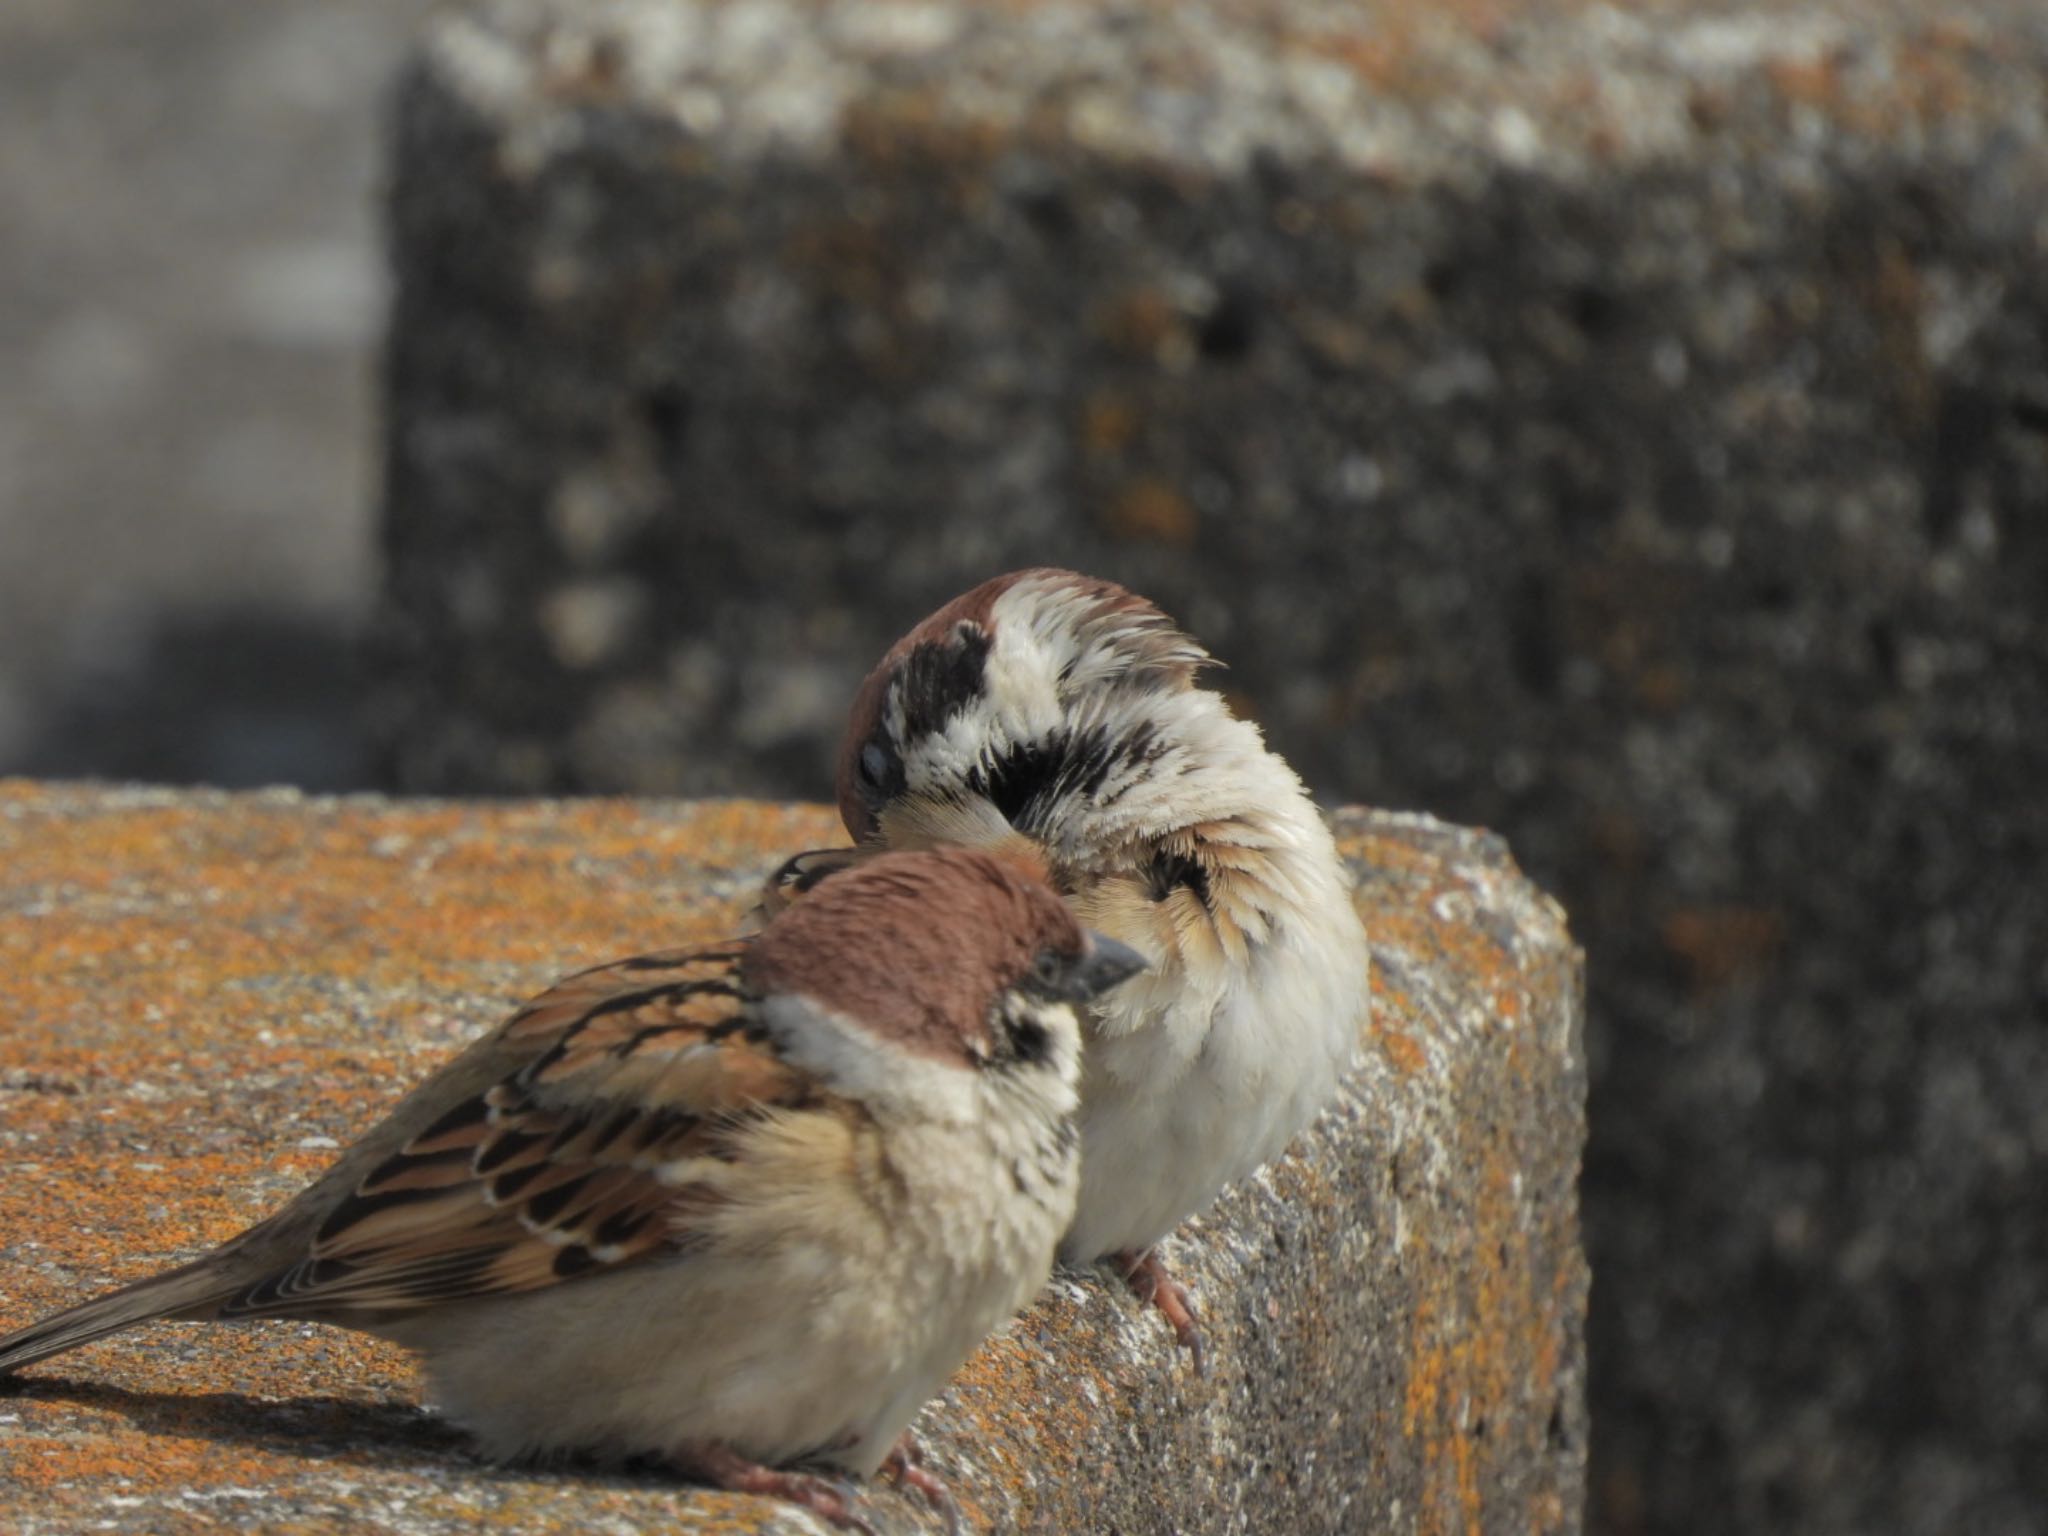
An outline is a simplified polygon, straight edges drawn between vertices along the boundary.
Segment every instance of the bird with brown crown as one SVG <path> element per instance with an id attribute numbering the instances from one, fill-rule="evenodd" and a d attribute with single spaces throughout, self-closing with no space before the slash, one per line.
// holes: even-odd
<path id="1" fill-rule="evenodd" d="M 196 1261 L 92 1300 L 0 1339 L 0 1375 L 144 1321 L 295 1318 L 359 1329 L 417 1350 L 433 1397 L 494 1456 L 655 1457 L 718 1486 L 788 1498 L 842 1525 L 866 1528 L 848 1491 L 816 1469 L 871 1475 L 885 1465 L 951 1513 L 943 1486 L 916 1462 L 906 1426 L 977 1344 L 1039 1291 L 1073 1212 L 1078 1181 L 1076 1013 L 1142 968 L 1127 947 L 1089 934 L 1055 894 L 996 857 L 960 850 L 877 857 L 744 941 L 627 959 L 566 978 L 430 1077 L 308 1189 L 273 1216 Z"/>
<path id="2" fill-rule="evenodd" d="M 1035 568 L 998 577 L 945 604 L 899 639 L 866 679 L 853 705 L 837 771 L 839 812 L 856 847 L 798 854 L 771 881 L 763 906 L 772 911 L 882 850 L 964 845 L 1040 860 L 1082 920 L 1146 956 L 1147 975 L 1085 1010 L 1080 1200 L 1060 1250 L 1067 1261 L 1112 1260 L 1137 1292 L 1162 1310 L 1201 1367 L 1201 1337 L 1189 1295 L 1164 1266 L 1154 1245 L 1228 1186 L 1278 1155 L 1331 1098 L 1356 1049 L 1368 1005 L 1367 944 L 1331 834 L 1297 775 L 1219 695 L 1197 685 L 1209 654 L 1149 601 L 1112 583 L 1063 570 Z"/>

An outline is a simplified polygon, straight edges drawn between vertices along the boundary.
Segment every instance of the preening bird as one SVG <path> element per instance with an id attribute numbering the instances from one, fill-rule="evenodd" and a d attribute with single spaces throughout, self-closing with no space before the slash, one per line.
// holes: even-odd
<path id="1" fill-rule="evenodd" d="M 944 1489 L 909 1455 L 907 1424 L 972 1349 L 1041 1289 L 1075 1205 L 1079 1039 L 1075 1010 L 1135 974 L 1144 962 L 1120 943 L 1090 936 L 1055 894 L 997 856 L 960 850 L 879 857 L 836 879 L 750 940 L 623 960 L 564 979 L 429 1078 L 313 1185 L 271 1217 L 198 1260 L 87 1302 L 0 1339 L 0 1375 L 143 1321 L 296 1318 L 360 1329 L 419 1351 L 432 1396 L 494 1456 L 655 1456 L 719 1486 L 786 1497 L 842 1524 L 860 1525 L 844 1487 L 795 1465 L 870 1475 L 885 1464 L 938 1500 Z"/>
<path id="2" fill-rule="evenodd" d="M 1091 1005 L 1084 1018 L 1081 1192 L 1061 1253 L 1070 1262 L 1113 1258 L 1139 1294 L 1159 1305 L 1201 1364 L 1200 1334 L 1185 1291 L 1162 1265 L 1153 1245 L 1227 1186 L 1276 1156 L 1328 1101 L 1353 1057 L 1368 1006 L 1366 941 L 1332 837 L 1298 777 L 1217 694 L 1196 685 L 1208 653 L 1147 600 L 1111 583 L 1052 568 L 999 576 L 938 609 L 894 645 L 864 682 L 852 709 L 838 769 L 838 808 L 856 848 L 802 853 L 779 870 L 763 902 L 771 912 L 810 890 L 822 891 L 877 850 L 946 846 L 1021 847 L 1041 860 L 1082 921 L 1146 956 L 1146 976 Z"/>

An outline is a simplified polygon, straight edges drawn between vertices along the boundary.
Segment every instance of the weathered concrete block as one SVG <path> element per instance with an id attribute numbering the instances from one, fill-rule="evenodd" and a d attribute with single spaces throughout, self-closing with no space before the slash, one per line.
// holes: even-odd
<path id="1" fill-rule="evenodd" d="M 1418 818 L 1351 813 L 1339 821 L 1373 943 L 1375 1013 L 1362 1064 L 1338 1104 L 1287 1158 L 1184 1230 L 1173 1260 L 1199 1290 L 1213 1344 L 1210 1376 L 1192 1377 L 1153 1316 L 1092 1274 L 1067 1274 L 1010 1332 L 987 1345 L 919 1425 L 977 1531 L 1562 1533 L 1578 1529 L 1585 1461 L 1582 1332 L 1587 1277 L 1577 1240 L 1575 1184 L 1583 1130 L 1580 960 L 1556 907 L 1516 872 L 1497 840 Z M 9 1322 L 229 1236 L 301 1184 L 454 1046 L 563 969 L 625 952 L 724 934 L 779 855 L 833 835 L 830 811 L 733 803 L 434 803 L 48 787 L 0 782 L 0 960 L 12 978 L 0 1076 L 0 1314 Z M 52 1361 L 0 1396 L 0 1526 L 30 1536 L 87 1529 L 159 1533 L 182 1519 L 216 1529 L 592 1531 L 809 1529 L 808 1516 L 663 1480 L 489 1469 L 417 1409 L 401 1353 L 338 1331 L 288 1324 L 203 1328 L 165 1324 Z M 922 1507 L 883 1491 L 876 1504 L 892 1531 L 937 1528 Z"/>
<path id="2" fill-rule="evenodd" d="M 401 293 L 392 344 L 383 735 L 398 781 L 414 787 L 815 790 L 853 680 L 902 625 L 994 570 L 1050 559 L 1122 580 L 1162 602 L 1232 664 L 1227 679 L 1312 784 L 1505 829 L 1530 867 L 1565 893 L 1598 955 L 1588 1226 L 1594 1257 L 1595 1508 L 1610 1530 L 2048 1532 L 2048 1216 L 2048 1055 L 2041 1049 L 2048 815 L 2048 18 L 2035 0 L 1419 6 L 1399 0 L 994 5 L 807 0 L 582 6 L 531 0 L 452 19 L 401 96 L 393 211 Z"/>

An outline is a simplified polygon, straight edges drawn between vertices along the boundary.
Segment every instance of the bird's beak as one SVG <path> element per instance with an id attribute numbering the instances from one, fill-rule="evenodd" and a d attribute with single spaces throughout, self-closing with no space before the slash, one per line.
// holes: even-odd
<path id="1" fill-rule="evenodd" d="M 1149 961 L 1133 948 L 1097 931 L 1089 930 L 1090 950 L 1074 970 L 1072 980 L 1076 1001 L 1089 1001 L 1150 967 Z"/>

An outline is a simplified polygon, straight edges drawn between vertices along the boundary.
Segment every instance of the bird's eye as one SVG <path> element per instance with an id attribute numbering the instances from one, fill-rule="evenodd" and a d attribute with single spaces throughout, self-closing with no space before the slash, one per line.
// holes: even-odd
<path id="1" fill-rule="evenodd" d="M 883 783 L 887 769 L 887 756 L 878 744 L 871 742 L 863 747 L 859 757 L 858 770 L 862 783 L 870 789 L 879 790 Z"/>
<path id="2" fill-rule="evenodd" d="M 1034 962 L 1032 974 L 1035 981 L 1046 989 L 1055 988 L 1064 980 L 1067 968 L 1066 960 L 1056 952 L 1050 949 L 1039 952 Z"/>

